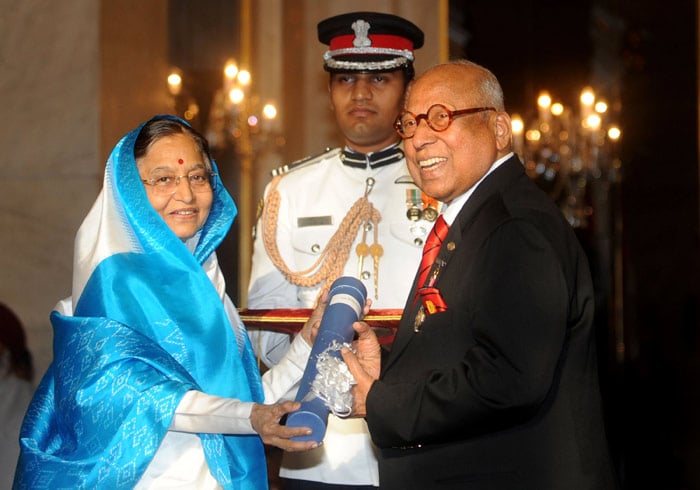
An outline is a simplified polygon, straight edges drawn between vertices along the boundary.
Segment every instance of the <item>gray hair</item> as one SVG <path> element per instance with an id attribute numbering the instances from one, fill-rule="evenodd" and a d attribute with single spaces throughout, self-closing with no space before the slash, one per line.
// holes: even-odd
<path id="1" fill-rule="evenodd" d="M 488 69 L 478 64 L 465 59 L 451 60 L 450 64 L 472 67 L 481 72 L 480 83 L 476 89 L 481 103 L 495 107 L 499 111 L 505 111 L 504 96 L 502 88 L 496 76 Z"/>
<path id="2" fill-rule="evenodd" d="M 502 88 L 496 76 L 488 69 L 474 62 L 464 59 L 455 59 L 443 64 L 434 65 L 423 73 L 423 75 L 443 66 L 462 66 L 474 69 L 479 72 L 479 79 L 478 84 L 475 88 L 477 99 L 474 104 L 484 106 L 490 106 L 494 107 L 499 111 L 505 111 L 504 96 Z"/>

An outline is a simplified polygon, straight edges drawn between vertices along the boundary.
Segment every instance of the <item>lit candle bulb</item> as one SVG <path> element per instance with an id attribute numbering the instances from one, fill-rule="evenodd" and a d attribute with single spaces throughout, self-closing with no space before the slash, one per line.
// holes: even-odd
<path id="1" fill-rule="evenodd" d="M 581 116 L 582 120 L 587 119 L 589 115 L 593 112 L 593 108 L 595 101 L 595 95 L 593 91 L 590 87 L 585 87 L 581 93 L 580 99 L 581 109 Z"/>
<path id="2" fill-rule="evenodd" d="M 226 63 L 223 71 L 224 77 L 223 84 L 224 92 L 229 93 L 234 88 L 235 84 L 236 77 L 238 73 L 239 69 L 236 63 L 233 59 L 229 59 Z"/>
<path id="3" fill-rule="evenodd" d="M 551 107 L 551 113 L 556 116 L 561 116 L 564 110 L 564 106 L 560 103 L 553 103 Z"/>
<path id="4" fill-rule="evenodd" d="M 544 122 L 544 123 L 549 122 L 550 118 L 550 109 L 552 102 L 551 97 L 547 91 L 542 91 L 538 97 L 537 102 L 539 119 L 541 123 Z"/>
<path id="5" fill-rule="evenodd" d="M 519 156 L 523 157 L 524 135 L 524 123 L 521 117 L 517 114 L 513 114 L 511 120 L 512 131 L 514 152 Z"/>
<path id="6" fill-rule="evenodd" d="M 614 142 L 618 141 L 621 136 L 621 131 L 618 127 L 614 126 L 613 126 L 608 129 L 608 130 L 607 134 L 609 139 Z"/>
<path id="7" fill-rule="evenodd" d="M 173 71 L 168 75 L 167 80 L 169 91 L 171 95 L 176 96 L 180 94 L 182 87 L 182 78 L 181 73 L 179 69 L 173 69 Z"/>

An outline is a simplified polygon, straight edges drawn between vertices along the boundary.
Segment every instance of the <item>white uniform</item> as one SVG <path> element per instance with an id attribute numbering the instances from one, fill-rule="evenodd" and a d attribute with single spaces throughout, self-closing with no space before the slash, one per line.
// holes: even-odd
<path id="1" fill-rule="evenodd" d="M 365 194 L 368 177 L 374 179 L 374 185 L 368 197 L 372 204 L 381 214 L 377 232 L 378 243 L 383 247 L 376 279 L 372 257 L 366 255 L 360 276 L 372 301 L 372 309 L 400 309 L 404 306 L 421 257 L 423 243 L 433 223 L 423 219 L 411 220 L 407 215 L 408 209 L 421 195 L 408 173 L 404 157 L 388 165 L 375 168 L 354 168 L 343 163 L 340 149 L 335 149 L 297 165 L 282 177 L 277 188 L 281 195 L 276 234 L 276 242 L 281 256 L 290 270 L 301 271 L 311 267 L 354 203 Z M 337 484 L 358 485 L 378 485 L 377 462 L 364 419 L 338 419 L 331 414 L 323 445 L 317 449 L 302 453 L 285 453 L 280 474 L 284 477 Z M 247 306 L 251 309 L 290 308 L 312 308 L 321 286 L 299 287 L 289 283 L 269 258 L 261 237 L 262 223 L 258 221 Z M 249 330 L 255 350 L 268 365 L 274 364 L 289 346 L 289 336 L 267 331 L 255 332 Z M 363 240 L 361 228 L 356 236 L 342 274 L 358 277 L 358 258 L 354 247 Z M 365 242 L 371 246 L 374 242 L 374 229 L 366 233 Z M 375 298 L 375 278 L 378 285 L 378 296 Z"/>

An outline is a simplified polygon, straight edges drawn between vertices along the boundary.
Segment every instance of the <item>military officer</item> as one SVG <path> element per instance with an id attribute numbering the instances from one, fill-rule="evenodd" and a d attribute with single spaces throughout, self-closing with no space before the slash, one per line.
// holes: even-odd
<path id="1" fill-rule="evenodd" d="M 318 39 L 329 47 L 324 56 L 324 69 L 329 72 L 329 91 L 332 110 L 345 140 L 345 146 L 277 169 L 266 189 L 262 212 L 257 224 L 248 305 L 249 309 L 276 309 L 282 317 L 285 309 L 311 308 L 321 290 L 341 275 L 356 276 L 363 281 L 372 300 L 372 311 L 381 317 L 383 312 L 395 313 L 403 307 L 421 257 L 423 243 L 437 216 L 438 203 L 422 194 L 408 174 L 402 145 L 392 125 L 402 107 L 405 88 L 414 76 L 414 51 L 423 45 L 423 32 L 411 22 L 393 15 L 369 12 L 356 12 L 333 17 L 318 23 Z M 285 488 L 339 488 L 370 488 L 378 486 L 377 463 L 364 420 L 342 420 L 331 415 L 323 445 L 300 458 L 295 454 L 285 454 L 280 474 L 288 480 Z M 251 329 L 250 334 L 255 349 L 268 366 L 275 364 L 289 346 L 289 335 Z"/>

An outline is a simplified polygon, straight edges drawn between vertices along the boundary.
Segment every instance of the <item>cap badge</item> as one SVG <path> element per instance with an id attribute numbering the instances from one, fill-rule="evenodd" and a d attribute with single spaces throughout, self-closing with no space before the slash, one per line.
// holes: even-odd
<path id="1" fill-rule="evenodd" d="M 353 46 L 357 48 L 364 47 L 368 47 L 372 45 L 372 43 L 368 36 L 369 29 L 371 27 L 369 23 L 361 19 L 353 22 L 351 26 L 355 34 L 355 37 L 353 41 Z"/>

